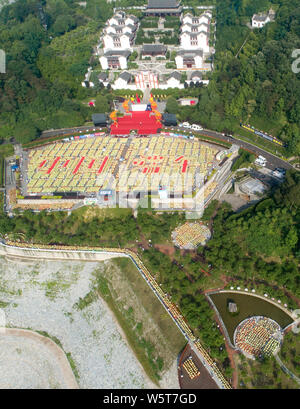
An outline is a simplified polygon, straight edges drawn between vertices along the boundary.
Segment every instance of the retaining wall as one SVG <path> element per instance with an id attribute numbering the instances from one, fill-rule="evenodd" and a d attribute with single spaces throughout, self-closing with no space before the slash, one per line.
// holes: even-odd
<path id="1" fill-rule="evenodd" d="M 25 248 L 21 248 L 10 246 L 0 243 L 0 255 L 2 256 L 22 258 L 33 259 L 64 260 L 87 261 L 94 261 L 96 262 L 118 257 L 126 257 L 126 255 L 121 253 L 101 252 L 95 252 L 80 250 L 81 251 L 71 250 L 66 251 L 62 250 L 38 249 Z"/>

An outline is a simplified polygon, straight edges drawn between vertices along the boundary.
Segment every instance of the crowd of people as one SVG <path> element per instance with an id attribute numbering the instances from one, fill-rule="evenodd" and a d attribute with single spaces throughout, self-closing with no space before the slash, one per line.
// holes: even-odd
<path id="1" fill-rule="evenodd" d="M 211 233 L 208 227 L 198 222 L 194 223 L 190 223 L 186 222 L 186 223 L 176 228 L 172 234 L 173 241 L 176 246 L 183 249 L 191 249 L 189 250 L 196 249 L 199 245 L 203 245 L 211 238 Z"/>
<path id="2" fill-rule="evenodd" d="M 183 368 L 185 369 L 187 373 L 190 378 L 190 379 L 194 379 L 200 376 L 200 372 L 198 368 L 196 366 L 192 358 L 188 358 L 183 364 Z"/>
<path id="3" fill-rule="evenodd" d="M 212 168 L 218 150 L 207 145 L 198 140 L 188 140 L 157 135 L 150 138 L 134 138 L 130 141 L 126 138 L 113 138 L 107 134 L 99 137 L 57 142 L 29 150 L 28 154 L 27 177 L 27 192 L 33 194 L 52 193 L 56 191 L 63 192 L 70 192 L 77 191 L 89 194 L 97 193 L 101 189 L 111 189 L 123 191 L 128 191 L 132 189 L 149 190 L 149 178 L 151 175 L 151 190 L 158 190 L 159 186 L 166 186 L 173 190 L 192 191 L 196 171 L 204 175 Z M 110 181 L 108 174 L 113 176 Z"/>
<path id="4" fill-rule="evenodd" d="M 253 358 L 261 356 L 269 356 L 279 349 L 281 338 L 281 330 L 279 324 L 269 318 L 263 317 L 252 317 L 252 318 L 242 321 L 237 328 L 234 335 L 235 345 L 247 356 Z"/>

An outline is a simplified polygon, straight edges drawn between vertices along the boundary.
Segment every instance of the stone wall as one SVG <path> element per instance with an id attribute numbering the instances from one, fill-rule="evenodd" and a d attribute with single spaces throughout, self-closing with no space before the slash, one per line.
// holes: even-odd
<path id="1" fill-rule="evenodd" d="M 22 248 L 10 246 L 0 243 L 0 256 L 15 257 L 19 258 L 34 259 L 62 260 L 90 261 L 94 261 L 96 262 L 118 257 L 125 257 L 127 256 L 121 253 L 101 252 L 88 251 L 64 250 L 53 250 Z"/>

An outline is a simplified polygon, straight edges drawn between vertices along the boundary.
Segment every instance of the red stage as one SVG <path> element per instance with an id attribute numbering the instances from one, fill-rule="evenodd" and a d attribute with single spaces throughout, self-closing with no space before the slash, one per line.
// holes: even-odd
<path id="1" fill-rule="evenodd" d="M 111 135 L 124 135 L 129 134 L 133 130 L 137 131 L 138 134 L 154 134 L 158 133 L 158 129 L 162 128 L 161 122 L 157 121 L 153 112 L 151 111 L 144 111 L 140 112 L 130 112 L 126 114 L 122 118 L 118 118 L 118 125 L 112 124 L 111 127 Z"/>

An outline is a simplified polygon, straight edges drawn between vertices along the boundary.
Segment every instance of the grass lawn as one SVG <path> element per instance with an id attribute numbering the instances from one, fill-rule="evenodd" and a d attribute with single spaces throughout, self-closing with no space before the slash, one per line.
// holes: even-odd
<path id="1" fill-rule="evenodd" d="M 140 299 L 141 303 L 145 306 L 146 309 L 168 341 L 172 350 L 178 352 L 182 349 L 186 342 L 185 339 L 160 302 L 145 281 L 141 276 L 132 262 L 124 258 L 114 260 L 122 272 L 130 282 L 134 290 Z"/>
<path id="2" fill-rule="evenodd" d="M 253 133 L 243 129 L 238 125 L 234 128 L 234 136 L 245 141 L 257 146 L 277 156 L 285 158 L 286 156 L 286 152 L 285 148 L 278 145 L 274 143 L 268 141 L 257 135 Z"/>
<path id="3" fill-rule="evenodd" d="M 78 216 L 79 216 L 85 220 L 86 222 L 96 217 L 100 222 L 106 218 L 121 218 L 125 216 L 128 216 L 132 214 L 132 209 L 126 208 L 100 208 L 97 206 L 84 206 L 72 212 Z"/>
<path id="4" fill-rule="evenodd" d="M 278 121 L 272 120 L 268 118 L 264 118 L 260 117 L 252 116 L 250 120 L 250 124 L 259 130 L 265 131 L 266 132 L 276 137 L 278 137 L 279 134 L 282 128 L 285 124 L 285 121 Z"/>
<path id="5" fill-rule="evenodd" d="M 2 192 L 0 192 L 0 214 L 3 213 L 4 209 L 4 193 Z"/>
<path id="6" fill-rule="evenodd" d="M 105 277 L 101 276 L 97 277 L 98 281 L 98 291 L 107 303 L 115 315 L 126 336 L 127 340 L 143 367 L 150 379 L 157 384 L 160 378 L 161 373 L 169 368 L 185 345 L 186 341 L 185 339 L 145 281 L 140 275 L 133 263 L 129 259 L 121 258 L 117 258 L 112 261 L 113 269 L 110 265 L 105 273 Z"/>

